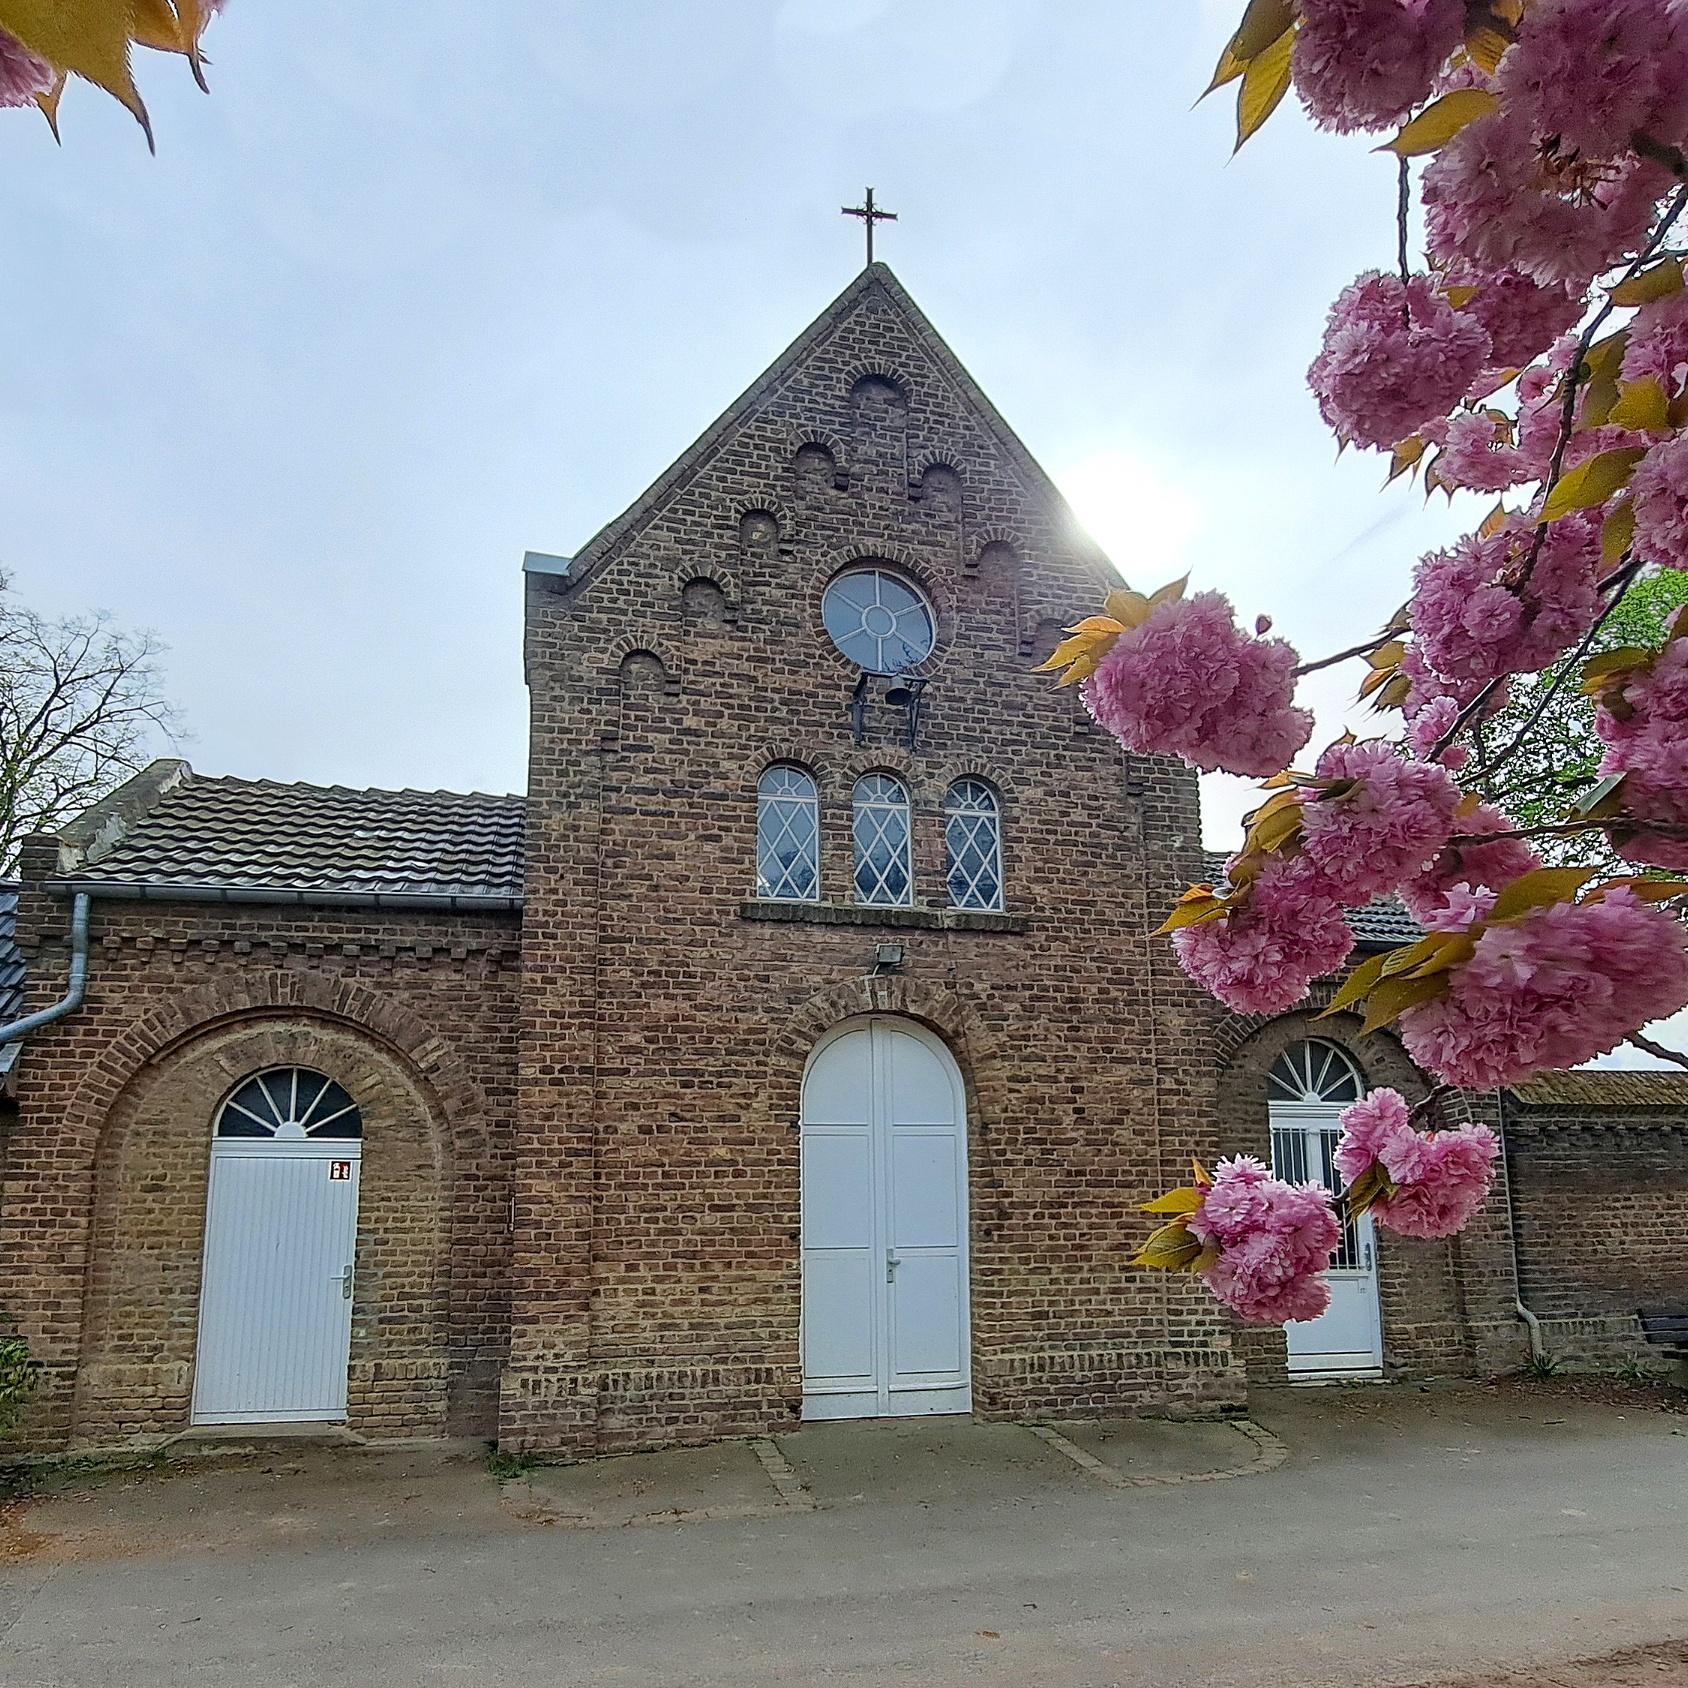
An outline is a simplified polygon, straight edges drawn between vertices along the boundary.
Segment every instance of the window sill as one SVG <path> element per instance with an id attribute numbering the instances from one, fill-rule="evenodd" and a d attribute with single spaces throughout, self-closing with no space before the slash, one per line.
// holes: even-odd
<path id="1" fill-rule="evenodd" d="M 1017 934 L 1028 930 L 1027 917 L 1006 912 L 913 906 L 903 907 L 751 899 L 741 904 L 740 915 L 745 920 L 905 929 L 987 932 Z"/>

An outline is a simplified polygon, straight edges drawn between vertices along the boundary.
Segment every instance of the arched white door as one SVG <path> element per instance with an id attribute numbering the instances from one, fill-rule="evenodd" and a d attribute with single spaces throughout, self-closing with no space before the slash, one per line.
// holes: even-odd
<path id="1" fill-rule="evenodd" d="M 971 1408 L 965 1093 L 955 1062 L 939 1039 L 910 1021 L 876 1016 L 841 1026 L 817 1046 L 805 1075 L 801 1131 L 802 1187 L 802 1341 L 805 1419 L 824 1419 L 970 1412 Z"/>
<path id="2" fill-rule="evenodd" d="M 1364 1083 L 1349 1057 L 1336 1045 L 1320 1040 L 1305 1040 L 1289 1047 L 1273 1065 L 1268 1082 L 1273 1165 L 1277 1175 L 1292 1182 L 1320 1182 L 1335 1193 L 1342 1183 L 1333 1163 L 1343 1109 L 1363 1095 Z M 1380 1371 L 1383 1360 L 1374 1227 L 1369 1214 L 1346 1224 L 1327 1276 L 1332 1304 L 1317 1320 L 1291 1322 L 1285 1327 L 1291 1377 L 1362 1376 Z"/>
<path id="3" fill-rule="evenodd" d="M 352 1097 L 326 1076 L 301 1068 L 279 1068 L 254 1075 L 234 1091 L 217 1115 L 212 1146 L 193 1401 L 194 1423 L 332 1422 L 346 1417 L 362 1121 Z"/>

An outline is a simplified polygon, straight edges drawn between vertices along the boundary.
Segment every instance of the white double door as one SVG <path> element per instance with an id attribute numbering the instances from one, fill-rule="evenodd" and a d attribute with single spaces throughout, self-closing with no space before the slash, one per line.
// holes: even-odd
<path id="1" fill-rule="evenodd" d="M 1289 1371 L 1292 1377 L 1362 1375 L 1382 1369 L 1382 1348 L 1374 1226 L 1369 1214 L 1346 1225 L 1326 1278 L 1332 1294 L 1329 1309 L 1316 1320 L 1290 1322 L 1286 1327 Z M 1272 1103 L 1270 1110 L 1274 1172 L 1292 1182 L 1317 1182 L 1336 1192 L 1342 1183 L 1334 1167 L 1334 1152 L 1340 1136 L 1340 1105 Z"/>
<path id="2" fill-rule="evenodd" d="M 801 1129 L 803 1413 L 807 1420 L 970 1412 L 966 1132 L 963 1084 L 953 1060 L 939 1039 L 909 1021 L 878 1017 L 849 1023 L 819 1044 L 805 1076 Z"/>
<path id="3" fill-rule="evenodd" d="M 255 1423 L 337 1420 L 345 1418 L 361 1144 L 357 1139 L 324 1141 L 219 1137 L 213 1140 L 193 1403 L 195 1423 Z"/>

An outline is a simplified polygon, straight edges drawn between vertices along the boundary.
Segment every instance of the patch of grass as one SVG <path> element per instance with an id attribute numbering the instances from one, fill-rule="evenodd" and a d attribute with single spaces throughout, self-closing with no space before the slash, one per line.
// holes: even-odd
<path id="1" fill-rule="evenodd" d="M 1546 1380 L 1555 1376 L 1560 1368 L 1560 1363 L 1552 1354 L 1544 1352 L 1532 1356 L 1525 1368 L 1526 1374 L 1536 1380 Z"/>
<path id="2" fill-rule="evenodd" d="M 1658 1369 L 1633 1356 L 1625 1359 L 1616 1367 L 1614 1375 L 1627 1383 L 1649 1383 L 1659 1381 L 1661 1375 Z"/>
<path id="3" fill-rule="evenodd" d="M 508 1452 L 494 1447 L 488 1454 L 487 1469 L 494 1478 L 502 1481 L 520 1478 L 528 1474 L 540 1463 L 536 1457 L 528 1453 Z"/>

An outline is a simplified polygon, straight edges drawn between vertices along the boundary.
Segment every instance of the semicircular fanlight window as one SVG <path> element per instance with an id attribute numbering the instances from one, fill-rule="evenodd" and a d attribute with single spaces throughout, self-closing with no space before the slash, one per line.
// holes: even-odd
<path id="1" fill-rule="evenodd" d="M 343 1087 L 323 1074 L 301 1067 L 283 1067 L 256 1074 L 241 1084 L 220 1108 L 215 1127 L 216 1136 L 280 1140 L 362 1138 L 361 1111 Z"/>
<path id="2" fill-rule="evenodd" d="M 1294 1043 L 1281 1054 L 1271 1068 L 1268 1083 L 1269 1101 L 1315 1104 L 1345 1104 L 1358 1101 L 1363 1093 L 1363 1082 L 1357 1068 L 1346 1052 L 1334 1044 L 1323 1040 L 1309 1039 Z"/>

